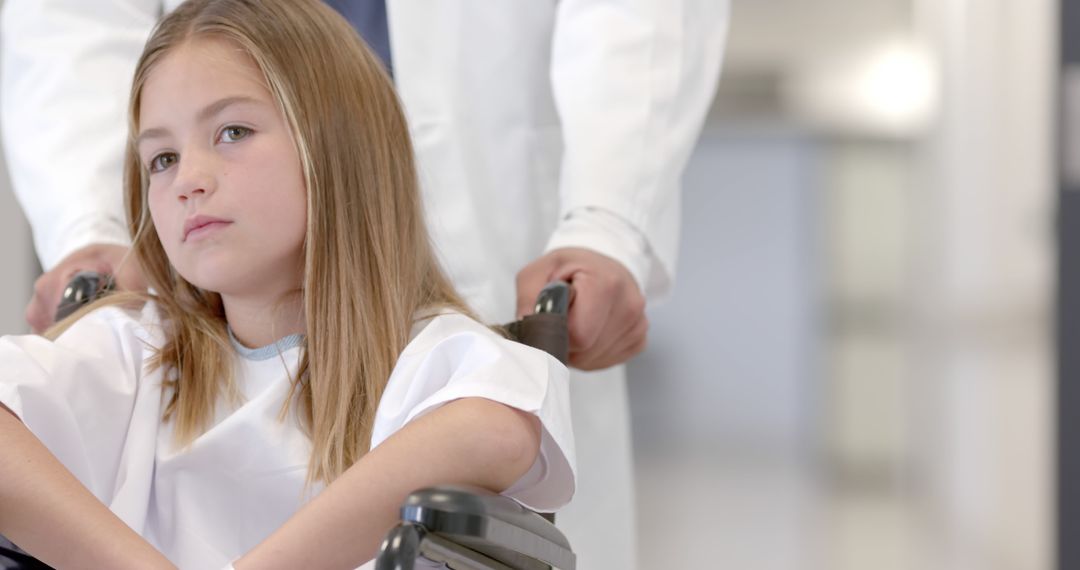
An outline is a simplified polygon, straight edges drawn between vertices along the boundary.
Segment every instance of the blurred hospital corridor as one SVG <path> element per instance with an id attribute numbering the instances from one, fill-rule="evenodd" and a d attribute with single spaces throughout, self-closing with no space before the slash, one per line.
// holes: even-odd
<path id="1" fill-rule="evenodd" d="M 1058 440 L 1080 440 L 1080 425 L 1059 424 L 1058 406 L 1080 403 L 1080 395 L 1059 399 L 1059 385 L 1078 381 L 1080 350 L 1061 344 L 1080 341 L 1069 323 L 1080 316 L 1080 230 L 1059 231 L 1062 220 L 1080 227 L 1080 217 L 1061 209 L 1080 186 L 1080 73 L 1079 50 L 1062 30 L 1080 38 L 1080 0 L 734 0 L 718 95 L 684 176 L 681 245 L 673 294 L 650 309 L 649 348 L 627 366 L 633 424 L 639 566 L 643 570 L 689 568 L 768 570 L 1062 570 L 1080 567 L 1080 547 L 1060 541 L 1063 530 L 1080 531 L 1080 491 L 1062 492 L 1058 466 L 1080 464 L 1080 454 Z M 28 332 L 22 312 L 38 272 L 28 227 L 0 170 L 0 264 L 8 275 L 0 284 L 0 334 Z"/>
<path id="2" fill-rule="evenodd" d="M 711 117 L 684 178 L 684 229 L 678 279 L 672 300 L 653 309 L 652 348 L 630 365 L 630 388 L 634 414 L 642 568 L 753 568 L 757 570 L 1041 570 L 1074 568 L 1080 558 L 1058 560 L 1055 419 L 1057 284 L 1055 220 L 1057 204 L 1057 90 L 1059 5 L 1053 2 L 885 0 L 735 1 L 720 90 Z"/>

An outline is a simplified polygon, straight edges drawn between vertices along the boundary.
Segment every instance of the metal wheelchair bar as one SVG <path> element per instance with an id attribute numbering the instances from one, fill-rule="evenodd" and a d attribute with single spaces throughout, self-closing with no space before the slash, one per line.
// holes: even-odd
<path id="1" fill-rule="evenodd" d="M 434 562 L 445 564 L 453 570 L 514 570 L 514 569 L 484 555 L 445 539 L 437 535 L 428 533 L 421 539 L 419 552 L 423 557 Z"/>

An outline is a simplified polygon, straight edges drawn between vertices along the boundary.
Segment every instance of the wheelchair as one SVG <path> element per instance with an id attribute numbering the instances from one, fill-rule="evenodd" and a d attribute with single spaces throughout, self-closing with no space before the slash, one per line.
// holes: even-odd
<path id="1" fill-rule="evenodd" d="M 440 486 L 417 490 L 407 497 L 400 510 L 401 521 L 387 533 L 375 561 L 375 570 L 411 570 L 436 565 L 454 570 L 575 570 L 576 558 L 565 535 L 554 526 L 554 516 L 532 512 L 511 499 L 485 490 L 452 486 Z M 545 287 L 538 296 L 535 313 L 502 327 L 509 338 L 547 352 L 565 364 L 568 358 L 568 338 L 566 321 L 570 298 L 569 284 L 556 282 Z M 74 277 L 66 289 L 58 314 L 59 319 L 111 289 L 111 280 L 93 274 L 81 273 Z M 22 551 L 0 535 L 0 570 L 50 570 L 48 566 Z"/>

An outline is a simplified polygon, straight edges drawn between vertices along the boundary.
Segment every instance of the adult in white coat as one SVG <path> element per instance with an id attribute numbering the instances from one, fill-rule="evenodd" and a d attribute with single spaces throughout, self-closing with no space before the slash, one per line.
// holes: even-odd
<path id="1" fill-rule="evenodd" d="M 643 348 L 645 335 L 644 297 L 654 299 L 670 291 L 676 263 L 681 174 L 715 90 L 726 28 L 728 0 L 388 0 L 387 13 L 394 78 L 409 119 L 417 153 L 432 234 L 457 287 L 484 318 L 497 323 L 524 312 L 540 287 L 551 278 L 570 278 L 578 295 L 571 309 L 572 365 L 595 372 L 575 374 L 571 387 L 580 476 L 576 498 L 557 520 L 579 552 L 580 568 L 632 568 L 635 556 L 632 470 L 624 373 L 619 364 Z M 48 324 L 64 283 L 76 270 L 91 269 L 116 273 L 121 286 L 139 287 L 138 272 L 120 264 L 128 242 L 121 201 L 121 163 L 126 133 L 125 114 L 131 74 L 142 45 L 159 16 L 180 4 L 180 0 L 5 0 L 2 17 L 2 136 L 16 193 L 33 227 L 36 249 L 46 273 L 36 285 L 27 318 L 37 330 Z"/>

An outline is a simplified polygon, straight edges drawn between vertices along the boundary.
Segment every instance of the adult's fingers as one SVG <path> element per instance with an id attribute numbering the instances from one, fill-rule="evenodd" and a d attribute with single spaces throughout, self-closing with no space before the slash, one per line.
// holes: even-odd
<path id="1" fill-rule="evenodd" d="M 72 277 L 79 272 L 88 270 L 97 271 L 105 271 L 101 264 L 91 260 L 79 259 L 62 263 L 53 269 L 41 275 L 35 282 L 33 295 L 27 308 L 26 315 L 27 321 L 35 333 L 41 333 L 55 322 L 55 315 L 61 301 L 64 289 Z"/>
<path id="2" fill-rule="evenodd" d="M 618 290 L 603 282 L 603 278 L 584 272 L 560 277 L 568 280 L 574 289 L 574 297 L 570 305 L 567 323 L 571 351 L 581 352 L 591 350 L 600 339 L 602 334 L 609 328 L 609 322 L 613 311 L 618 303 Z"/>
<path id="3" fill-rule="evenodd" d="M 643 347 L 647 322 L 644 318 L 645 300 L 630 272 L 616 260 L 590 250 L 578 248 L 568 248 L 551 251 L 527 266 L 517 275 L 517 313 L 519 317 L 531 313 L 536 295 L 543 286 L 554 279 L 570 282 L 574 292 L 568 316 L 571 365 L 588 369 L 595 369 L 621 363 L 634 354 L 631 349 L 639 345 Z"/>
<path id="4" fill-rule="evenodd" d="M 53 323 L 56 308 L 59 304 L 59 300 L 62 292 L 58 290 L 58 280 L 55 274 L 45 273 L 35 281 L 32 296 L 26 308 L 25 315 L 26 320 L 34 333 L 41 333 Z M 50 301 L 55 299 L 55 303 Z"/>
<path id="5" fill-rule="evenodd" d="M 617 336 L 612 336 L 615 340 L 607 345 L 580 352 L 570 352 L 569 359 L 571 365 L 582 370 L 599 370 L 623 363 L 642 352 L 647 344 L 648 319 L 643 314 L 625 333 Z"/>
<path id="6" fill-rule="evenodd" d="M 27 306 L 25 317 L 34 332 L 41 333 L 55 322 L 55 315 L 60 303 L 64 289 L 73 276 L 81 271 L 93 271 L 104 274 L 113 274 L 117 279 L 117 287 L 124 289 L 145 289 L 145 282 L 134 260 L 125 260 L 129 251 L 129 247 L 107 244 L 94 244 L 80 249 L 70 254 L 52 269 L 44 273 L 36 280 L 33 295 Z"/>

